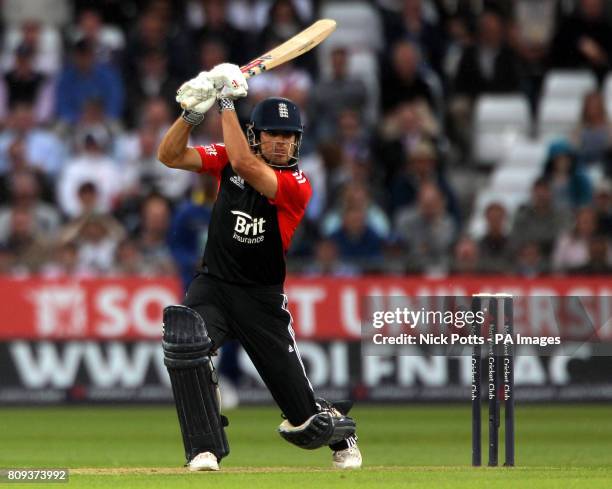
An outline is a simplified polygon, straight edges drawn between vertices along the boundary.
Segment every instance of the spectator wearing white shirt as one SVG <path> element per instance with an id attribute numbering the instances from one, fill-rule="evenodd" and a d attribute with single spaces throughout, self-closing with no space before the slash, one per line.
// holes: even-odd
<path id="1" fill-rule="evenodd" d="M 81 204 L 79 198 L 79 189 L 84 183 L 93 181 L 99 194 L 98 209 L 103 212 L 110 212 L 123 192 L 124 184 L 124 177 L 121 169 L 117 163 L 106 154 L 105 148 L 109 143 L 109 134 L 102 126 L 84 135 L 80 150 L 75 157 L 68 161 L 57 184 L 57 199 L 62 211 L 69 217 L 76 217 L 82 213 Z"/>

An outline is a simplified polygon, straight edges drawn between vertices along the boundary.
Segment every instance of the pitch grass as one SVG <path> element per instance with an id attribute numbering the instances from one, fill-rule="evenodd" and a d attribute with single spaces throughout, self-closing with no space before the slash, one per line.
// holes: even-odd
<path id="1" fill-rule="evenodd" d="M 470 411 L 468 406 L 439 406 L 356 406 L 354 413 L 359 423 L 360 445 L 365 460 L 361 471 L 340 472 L 330 470 L 330 450 L 302 451 L 285 443 L 274 431 L 280 420 L 278 409 L 269 408 L 241 408 L 227 413 L 230 419 L 229 435 L 232 453 L 223 463 L 220 473 L 188 473 L 183 467 L 182 448 L 174 407 L 128 407 L 10 408 L 0 409 L 0 467 L 59 467 L 71 469 L 70 483 L 61 487 L 78 488 L 242 488 L 309 488 L 320 487 L 345 488 L 450 488 L 454 489 L 505 488 L 551 489 L 566 488 L 612 488 L 612 407 L 602 405 L 518 406 L 516 410 L 516 468 L 471 468 Z M 20 484 L 14 487 L 41 487 L 40 485 Z M 486 463 L 486 444 L 482 446 Z"/>

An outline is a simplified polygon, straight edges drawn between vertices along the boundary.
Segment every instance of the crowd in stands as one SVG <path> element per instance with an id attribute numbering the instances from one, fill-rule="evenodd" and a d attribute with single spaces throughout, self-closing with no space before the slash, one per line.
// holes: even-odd
<path id="1" fill-rule="evenodd" d="M 500 0 L 496 1 L 382 0 L 367 2 L 382 27 L 383 46 L 376 54 L 376 89 L 352 71 L 353 45 L 333 44 L 324 60 L 315 51 L 249 81 L 249 97 L 236 105 L 244 122 L 254 104 L 267 96 L 286 96 L 301 106 L 306 129 L 299 162 L 313 185 L 313 197 L 288 257 L 290 270 L 310 275 L 354 276 L 365 273 L 426 274 L 502 273 L 531 277 L 549 273 L 603 274 L 612 272 L 612 127 L 601 88 L 585 95 L 581 119 L 571 136 L 553 139 L 529 198 L 512 216 L 500 201 L 486 207 L 484 235 L 474 236 L 467 227 L 472 203 L 459 177 L 481 174 L 471 157 L 471 120 L 475 100 L 483 93 L 525 93 L 535 112 L 545 74 L 553 68 L 589 69 L 602 85 L 612 65 L 612 13 L 604 0 Z M 2 2 L 2 42 L 0 54 L 0 274 L 57 276 L 162 275 L 177 273 L 187 282 L 202 253 L 217 183 L 209 177 L 166 168 L 155 157 L 160 139 L 179 113 L 174 94 L 183 81 L 226 60 L 240 64 L 294 35 L 317 17 L 329 0 L 23 0 Z M 212 109 L 203 124 L 192 132 L 191 145 L 223 141 L 218 115 Z"/>

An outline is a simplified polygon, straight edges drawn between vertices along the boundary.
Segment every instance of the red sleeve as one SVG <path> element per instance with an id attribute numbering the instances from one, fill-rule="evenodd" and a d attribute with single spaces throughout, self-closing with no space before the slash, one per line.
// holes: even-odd
<path id="1" fill-rule="evenodd" d="M 286 252 L 296 229 L 304 215 L 306 207 L 312 194 L 311 186 L 305 175 L 299 170 L 294 172 L 286 171 L 275 171 L 277 178 L 278 186 L 275 199 L 269 201 L 277 207 L 279 227 L 284 251 Z"/>
<path id="2" fill-rule="evenodd" d="M 301 170 L 292 172 L 286 171 L 279 171 L 275 170 L 278 186 L 276 196 L 271 202 L 279 208 L 285 209 L 297 214 L 303 214 L 306 207 L 311 196 L 312 192 L 310 183 Z"/>
<path id="3" fill-rule="evenodd" d="M 202 167 L 199 173 L 208 173 L 220 178 L 221 172 L 228 162 L 228 158 L 224 144 L 219 143 L 203 146 L 194 147 L 200 155 L 202 163 Z"/>

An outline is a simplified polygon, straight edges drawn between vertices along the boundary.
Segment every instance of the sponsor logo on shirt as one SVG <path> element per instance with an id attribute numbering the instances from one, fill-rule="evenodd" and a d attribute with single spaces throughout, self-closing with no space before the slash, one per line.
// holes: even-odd
<path id="1" fill-rule="evenodd" d="M 244 189 L 244 179 L 236 175 L 230 177 L 230 181 L 239 187 L 239 188 Z"/>
<path id="2" fill-rule="evenodd" d="M 263 242 L 264 238 L 265 228 L 264 230 L 265 219 L 261 217 L 253 217 L 244 212 L 236 210 L 232 210 L 231 213 L 236 216 L 236 222 L 235 220 L 233 239 L 245 244 L 255 244 Z"/>

